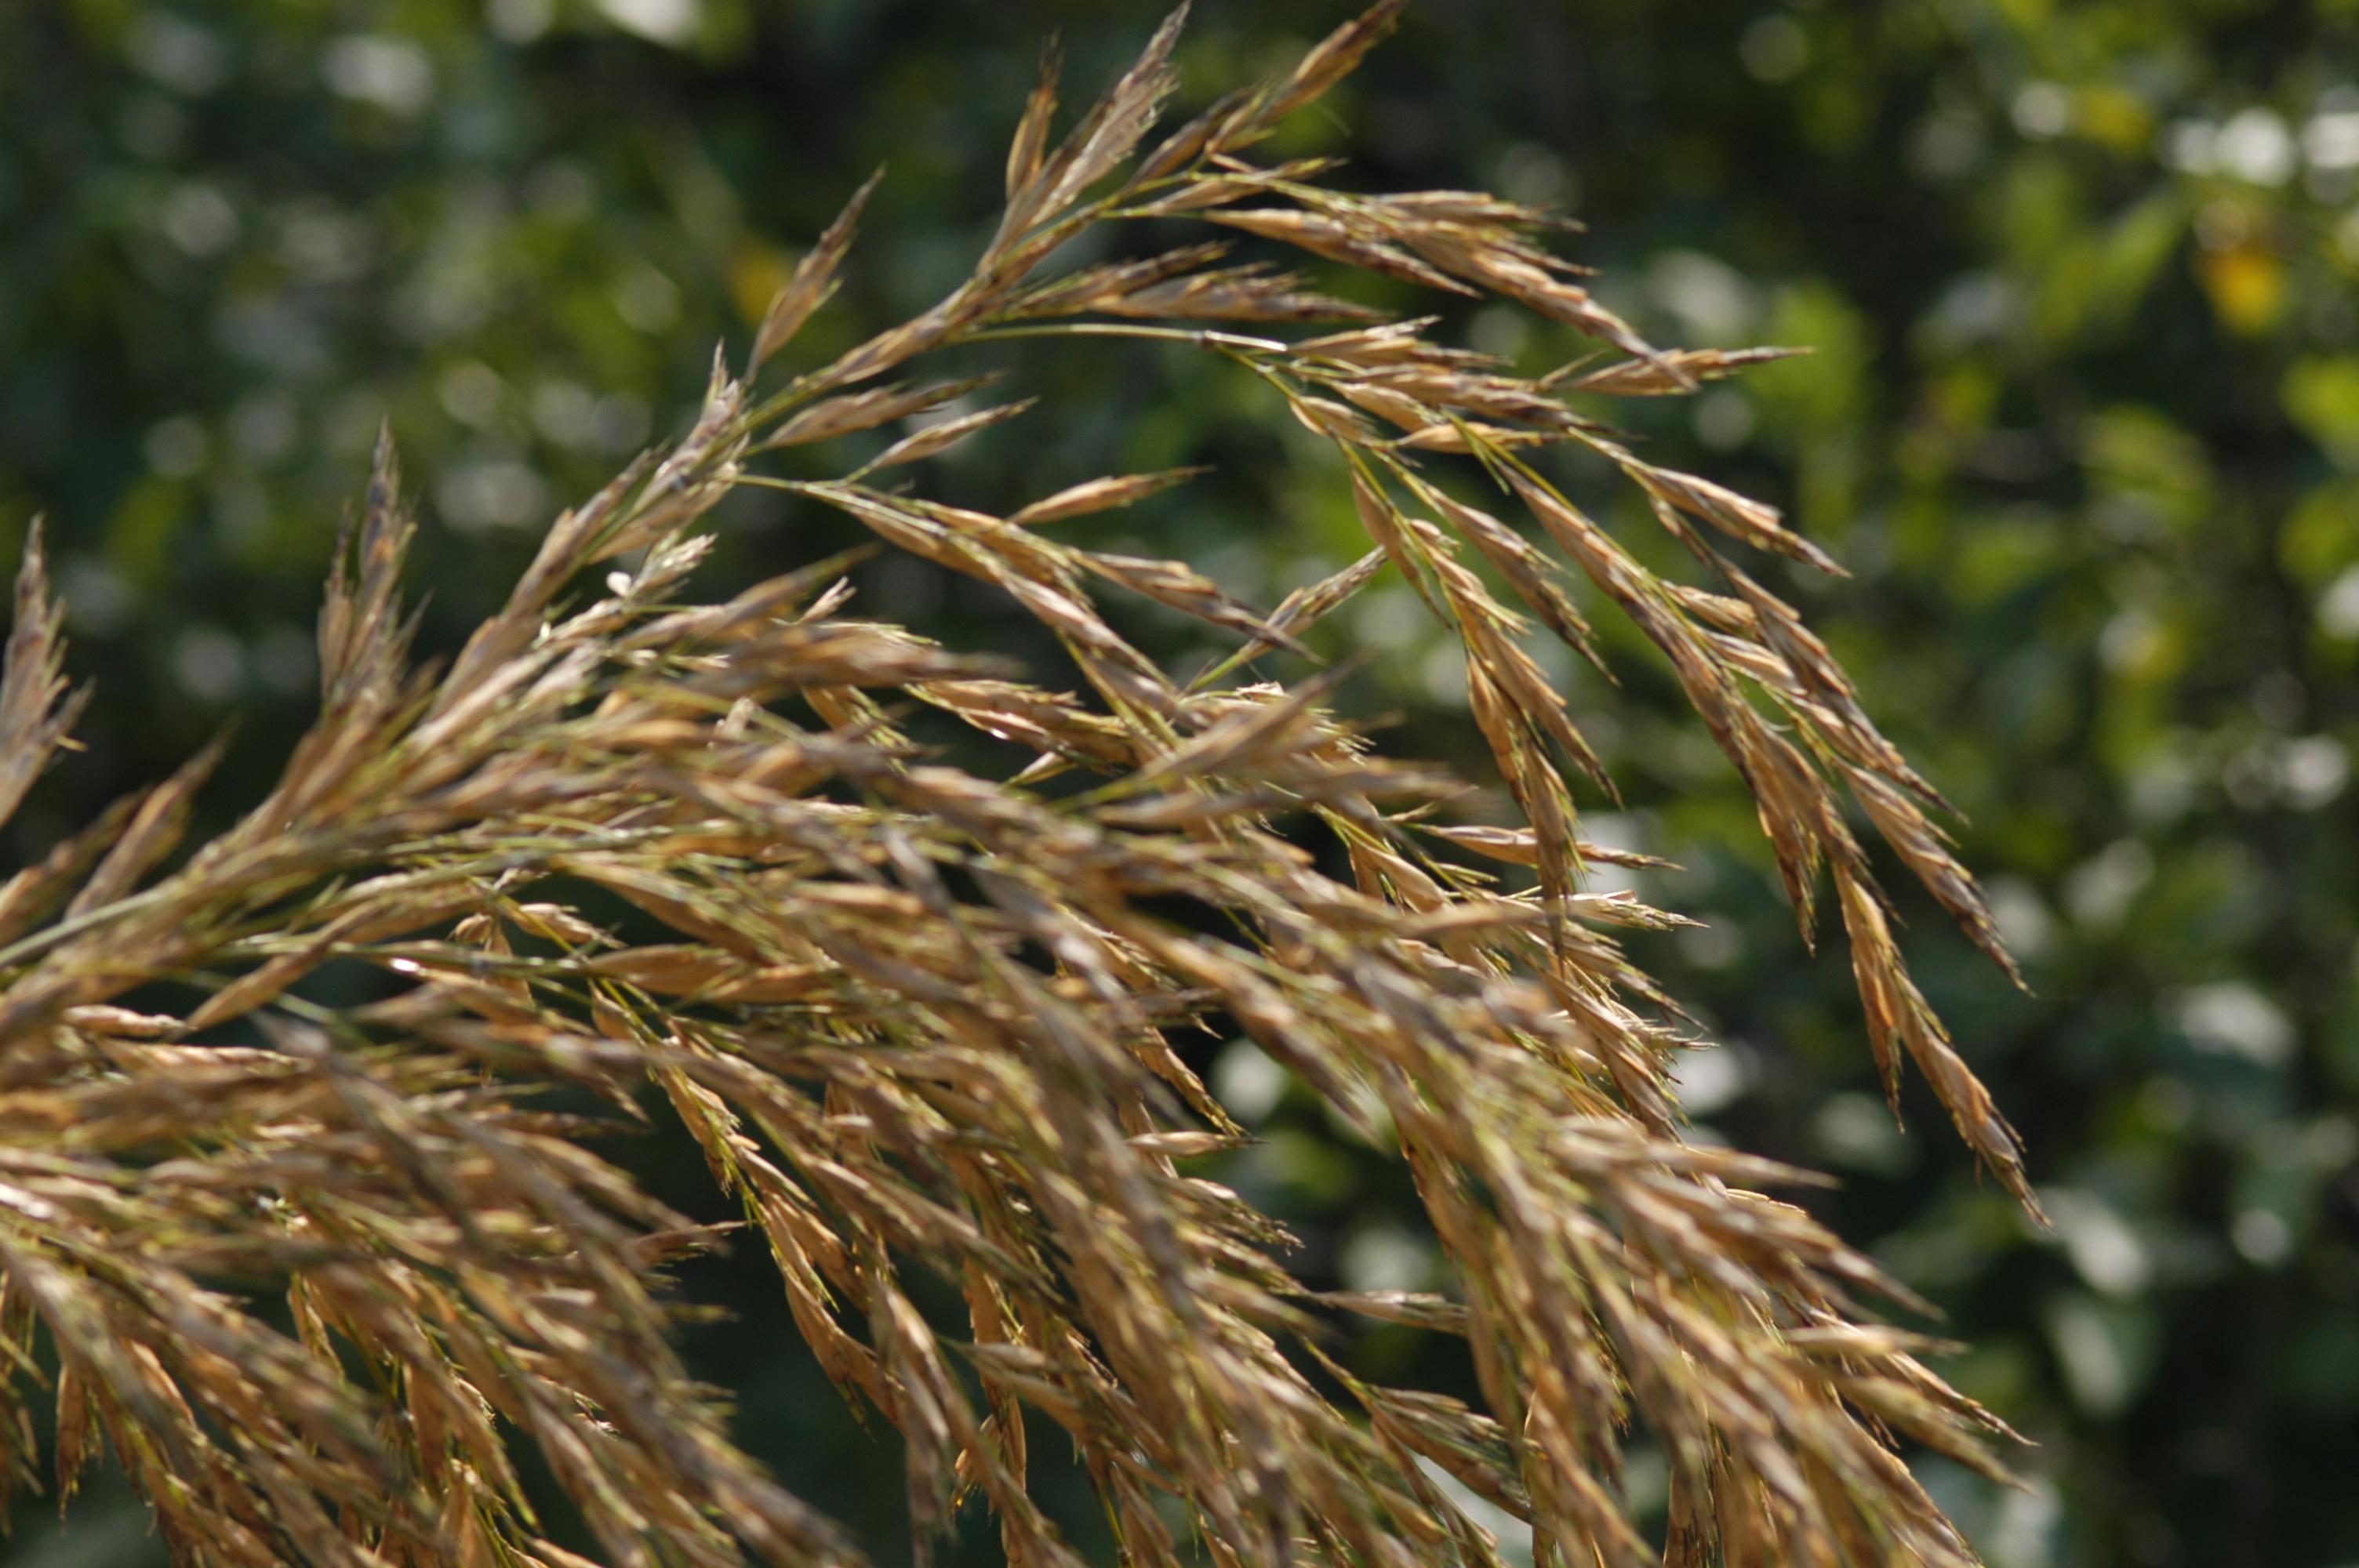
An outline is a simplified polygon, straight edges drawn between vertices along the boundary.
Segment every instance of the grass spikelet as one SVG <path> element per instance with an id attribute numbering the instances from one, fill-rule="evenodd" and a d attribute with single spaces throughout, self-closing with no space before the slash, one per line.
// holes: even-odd
<path id="1" fill-rule="evenodd" d="M 28 789 L 70 733 L 87 694 L 68 697 L 63 668 L 62 609 L 49 594 L 41 522 L 37 518 L 28 531 L 15 587 L 13 626 L 6 643 L 5 671 L 0 671 L 0 824 L 12 816 Z"/>

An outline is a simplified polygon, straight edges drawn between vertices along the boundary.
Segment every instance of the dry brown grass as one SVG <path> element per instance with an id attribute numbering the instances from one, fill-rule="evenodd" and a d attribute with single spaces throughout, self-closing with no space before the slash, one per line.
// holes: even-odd
<path id="1" fill-rule="evenodd" d="M 1897 1457 L 1906 1442 L 1981 1466 L 1999 1422 L 1929 1372 L 1911 1336 L 1863 1318 L 1859 1299 L 1906 1295 L 1799 1209 L 1758 1193 L 1797 1173 L 1682 1139 L 1663 1000 L 1610 935 L 1674 917 L 1582 889 L 1587 846 L 1565 770 L 1598 768 L 1525 640 L 1549 634 L 1594 657 L 1567 564 L 1654 643 L 1752 792 L 1803 921 L 1830 873 L 1884 1073 L 1913 1058 L 1989 1169 L 2028 1203 L 2016 1141 L 1903 968 L 1845 797 L 2002 964 L 1984 903 L 1926 814 L 1940 801 L 1873 725 L 1823 644 L 1717 540 L 1832 566 L 1766 505 L 1646 461 L 1583 410 L 1603 396 L 1681 393 L 1759 356 L 1650 348 L 1540 244 L 1549 215 L 1475 192 L 1347 195 L 1250 149 L 1350 69 L 1394 19 L 1390 2 L 1338 30 L 1287 77 L 1229 96 L 1139 155 L 1168 93 L 1177 19 L 1060 141 L 1051 77 L 1027 105 L 1007 165 L 1006 218 L 969 279 L 929 311 L 765 393 L 754 379 L 833 289 L 861 200 L 807 254 L 735 376 L 719 364 L 695 428 L 557 521 L 504 609 L 439 670 L 413 663 L 397 581 L 412 530 L 386 451 L 320 622 L 324 706 L 267 800 L 211 842 L 179 843 L 201 760 L 0 888 L 0 1288 L 7 1482 L 39 1484 L 27 1400 L 53 1365 L 60 1486 L 109 1447 L 188 1563 L 569 1563 L 528 1510 L 512 1454 L 533 1448 L 614 1563 L 852 1563 L 843 1534 L 744 1456 L 669 1343 L 666 1260 L 719 1239 L 652 1202 L 535 1093 L 565 1083 L 686 1130 L 776 1261 L 794 1325 L 848 1397 L 900 1430 L 920 1538 L 979 1492 L 1016 1563 L 1077 1561 L 1027 1494 L 1027 1411 L 1070 1434 L 1133 1563 L 1495 1563 L 1429 1464 L 1533 1525 L 1541 1564 L 1966 1563 L 1972 1554 Z M 898 377 L 950 345 L 1075 333 L 1162 337 L 1226 357 L 1331 443 L 1375 548 L 1263 616 L 1180 563 L 1093 553 L 1055 525 L 1147 495 L 1175 475 L 1100 479 L 1000 518 L 887 487 L 881 476 L 1022 409 L 936 423 L 839 481 L 765 478 L 762 453 L 877 427 L 970 389 Z M 1199 1020 L 1226 1019 L 1408 1161 L 1456 1282 L 1449 1296 L 1310 1294 L 1288 1276 L 1277 1227 L 1180 1163 L 1243 1137 L 1169 1043 Z M 1090 689 L 1057 692 L 845 609 L 839 559 L 703 604 L 680 600 L 715 502 L 756 482 L 850 514 L 894 546 L 998 586 L 1056 633 Z M 1472 709 L 1523 815 L 1516 828 L 1468 821 L 1451 780 L 1378 756 L 1319 703 L 1325 686 L 1233 683 L 1382 572 L 1398 572 L 1464 641 Z M 1048 276 L 1042 264 L 1086 225 L 1175 214 L 1445 291 L 1498 297 L 1596 337 L 1608 357 L 1534 380 L 1394 320 L 1288 337 L 1282 324 L 1366 314 L 1213 243 Z M 14 806 L 72 716 L 37 542 L 25 561 L 1 706 L 0 807 Z M 1326 1355 L 1337 1314 L 1402 1322 L 1470 1345 L 1484 1407 L 1361 1383 Z M 1245 640 L 1235 659 L 1184 686 L 1134 649 L 1092 600 L 1102 582 L 1204 618 Z M 1549 478 L 1568 458 L 1618 469 L 1698 564 L 1699 587 L 1657 577 Z M 1038 752 L 1016 779 L 979 778 L 929 761 L 896 728 L 911 698 Z M 1636 1433 L 1661 1445 L 1672 1476 L 1669 1542 L 1643 1541 L 1623 1500 L 1623 1455 Z M 381 966 L 404 989 L 358 1011 L 304 1000 L 306 976 L 340 959 Z M 668 941 L 626 942 L 535 888 L 595 887 L 669 929 Z M 955 1282 L 969 1321 L 945 1335 L 911 1305 L 912 1270 Z M 1351 881 L 1332 880 L 1278 831 L 1313 820 L 1348 853 Z M 204 997 L 182 1016 L 126 1011 L 121 999 L 166 979 Z"/>

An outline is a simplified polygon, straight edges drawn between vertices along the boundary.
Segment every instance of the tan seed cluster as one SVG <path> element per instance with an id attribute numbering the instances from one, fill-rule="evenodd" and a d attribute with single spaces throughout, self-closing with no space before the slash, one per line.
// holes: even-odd
<path id="1" fill-rule="evenodd" d="M 1054 62 L 1025 109 L 1006 165 L 1006 216 L 970 277 L 935 308 L 766 393 L 753 384 L 836 288 L 867 187 L 805 257 L 761 324 L 743 378 L 719 363 L 695 427 L 557 520 L 505 606 L 440 669 L 414 661 L 397 580 L 413 529 L 386 448 L 320 620 L 322 709 L 268 796 L 218 838 L 182 842 L 204 757 L 0 886 L 0 1486 L 60 1485 L 111 1449 L 186 1563 L 569 1565 L 517 1480 L 531 1450 L 614 1564 L 851 1564 L 854 1545 L 732 1445 L 721 1407 L 678 1363 L 666 1264 L 724 1238 L 664 1209 L 596 1151 L 601 1125 L 548 1108 L 553 1085 L 685 1132 L 778 1269 L 787 1314 L 848 1399 L 900 1432 L 920 1541 L 979 1497 L 1014 1563 L 1079 1564 L 1027 1489 L 1038 1419 L 1062 1429 L 1134 1564 L 1497 1564 L 1498 1548 L 1440 1476 L 1530 1523 L 1539 1564 L 1964 1564 L 1972 1555 L 1897 1455 L 1911 1442 L 1980 1467 L 2001 1424 L 1925 1368 L 1923 1344 L 1862 1315 L 1906 1292 L 1770 1188 L 1800 1173 L 1688 1141 L 1667 1066 L 1677 1011 L 1614 938 L 1678 918 L 1583 887 L 1587 865 L 1638 861 L 1584 841 L 1566 765 L 1611 784 L 1528 643 L 1550 635 L 1595 660 L 1591 616 L 1624 614 L 1656 645 L 1753 794 L 1804 924 L 1830 872 L 1881 1064 L 1914 1059 L 1989 1168 L 2028 1203 L 2017 1143 L 1906 973 L 1845 800 L 2002 962 L 1986 907 L 1930 815 L 1941 802 L 1871 723 L 1825 646 L 1716 540 L 1832 566 L 1766 505 L 1636 456 L 1589 400 L 1680 393 L 1764 356 L 1656 350 L 1595 301 L 1541 240 L 1567 224 L 1483 193 L 1350 194 L 1252 149 L 1350 70 L 1395 18 L 1388 0 L 1316 47 L 1291 74 L 1228 96 L 1153 146 L 1180 19 L 1060 139 Z M 1187 473 L 1103 477 L 996 517 L 881 479 L 1028 412 L 1015 402 L 932 424 L 830 481 L 764 475 L 762 453 L 875 430 L 982 384 L 892 379 L 951 345 L 1107 334 L 1186 343 L 1233 361 L 1331 445 L 1373 549 L 1261 614 L 1184 563 L 1087 548 L 1087 518 L 1166 491 Z M 1452 1281 L 1447 1293 L 1315 1293 L 1288 1275 L 1283 1230 L 1184 1162 L 1245 1139 L 1172 1043 L 1207 1023 L 1239 1032 L 1408 1164 Z M 1009 595 L 1059 639 L 1085 689 L 1060 691 L 848 609 L 842 557 L 705 604 L 682 601 L 712 507 L 738 484 L 769 484 Z M 1237 684 L 1380 575 L 1397 572 L 1464 643 L 1470 704 L 1521 818 L 1486 824 L 1448 775 L 1382 757 L 1323 705 L 1337 676 Z M 1596 338 L 1610 358 L 1537 378 L 1324 295 L 1217 242 L 1053 275 L 1049 258 L 1089 226 L 1185 215 L 1338 265 L 1528 308 Z M 75 716 L 37 536 L 24 561 L 0 703 L 0 816 L 17 804 Z M 1465 1340 L 1482 1407 L 1355 1378 L 1334 1335 L 1353 1315 Z M 1658 577 L 1549 477 L 1562 456 L 1623 474 L 1697 564 L 1697 585 Z M 1130 644 L 1094 595 L 1109 584 L 1222 628 L 1239 654 L 1184 684 Z M 920 702 L 1031 754 L 1005 779 L 942 766 L 899 728 Z M 1650 1544 L 1630 1521 L 1624 1457 L 1641 1434 L 1669 1460 L 1669 1541 Z M 355 961 L 390 976 L 389 1000 L 336 1011 L 306 998 L 309 977 Z M 918 1272 L 962 1293 L 954 1333 L 912 1305 Z M 1341 881 L 1286 836 L 1310 823 L 1342 847 Z M 34 1454 L 30 1399 L 55 1402 L 55 1454 Z M 1316 316 L 1354 323 L 1320 337 L 1260 335 Z M 131 993 L 188 998 L 175 1012 L 130 1011 Z"/>

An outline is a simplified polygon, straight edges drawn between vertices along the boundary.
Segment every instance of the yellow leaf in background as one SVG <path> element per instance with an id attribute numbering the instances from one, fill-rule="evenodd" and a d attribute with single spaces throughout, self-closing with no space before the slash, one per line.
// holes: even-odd
<path id="1" fill-rule="evenodd" d="M 2255 335 L 2267 330 L 2278 317 L 2285 296 L 2285 270 L 2279 259 L 2257 243 L 2241 242 L 2223 247 L 2200 249 L 2193 263 L 2200 282 L 2223 324 L 2241 335 Z"/>
<path id="2" fill-rule="evenodd" d="M 2093 86 L 2082 89 L 2077 96 L 2075 119 L 2078 129 L 2087 137 L 2124 154 L 2142 153 L 2150 146 L 2154 133 L 2154 115 L 2147 104 L 2134 93 L 2116 86 Z"/>
<path id="3" fill-rule="evenodd" d="M 2340 465 L 2348 468 L 2359 467 L 2359 356 L 2304 356 L 2288 368 L 2282 384 L 2282 404 L 2288 416 Z"/>
<path id="4" fill-rule="evenodd" d="M 730 259 L 726 281 L 732 302 L 740 319 L 749 325 L 760 323 L 773 297 L 792 275 L 791 262 L 784 252 L 749 235 L 739 240 Z"/>

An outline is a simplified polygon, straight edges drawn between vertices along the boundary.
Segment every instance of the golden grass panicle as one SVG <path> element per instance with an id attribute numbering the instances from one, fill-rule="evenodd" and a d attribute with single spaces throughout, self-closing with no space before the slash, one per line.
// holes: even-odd
<path id="1" fill-rule="evenodd" d="M 921 1543 L 979 1498 L 1014 1563 L 1079 1563 L 1027 1488 L 1038 1435 L 1055 1427 L 1094 1484 L 1127 1563 L 1496 1564 L 1498 1544 L 1457 1499 L 1470 1491 L 1528 1525 L 1539 1563 L 1964 1564 L 1973 1555 L 1898 1457 L 1904 1442 L 1982 1467 L 2005 1427 L 1925 1368 L 1926 1345 L 1865 1315 L 1907 1292 L 1773 1189 L 1802 1173 L 1688 1140 L 1668 1065 L 1680 1015 L 1614 937 L 1679 918 L 1590 890 L 1581 797 L 1611 783 L 1529 643 L 1551 635 L 1595 661 L 1594 618 L 1626 615 L 1656 647 L 1748 786 L 1805 925 L 1830 873 L 1884 1071 L 1913 1059 L 1981 1158 L 2028 1202 L 2017 1142 L 1905 971 L 1851 808 L 2002 962 L 1984 903 L 1934 823 L 1940 801 L 1873 725 L 1824 644 L 1725 547 L 1834 566 L 1767 507 L 1617 444 L 1597 401 L 1681 393 L 1764 355 L 1654 349 L 1575 283 L 1554 214 L 1473 191 L 1356 194 L 1250 150 L 1350 70 L 1396 18 L 1386 0 L 1272 81 L 1230 95 L 1138 157 L 1172 84 L 1179 16 L 1060 141 L 1053 59 L 1015 133 L 1005 218 L 971 276 L 923 314 L 762 387 L 848 265 L 865 185 L 791 276 L 736 374 L 720 361 L 694 427 L 556 519 L 503 607 L 440 670 L 416 663 L 399 580 L 414 531 L 387 442 L 321 615 L 321 709 L 264 802 L 210 842 L 183 843 L 199 761 L 0 888 L 0 1489 L 73 1481 L 110 1451 L 186 1563 L 571 1564 L 519 1479 L 527 1450 L 610 1563 L 853 1564 L 856 1544 L 734 1446 L 722 1408 L 677 1359 L 668 1263 L 725 1238 L 657 1204 L 543 1096 L 562 1085 L 692 1142 L 779 1275 L 785 1315 L 847 1399 L 900 1433 Z M 1089 548 L 1086 520 L 1188 476 L 1105 476 L 998 516 L 930 494 L 927 457 L 1037 409 L 1018 402 L 934 424 L 824 481 L 764 472 L 766 451 L 839 442 L 976 390 L 918 362 L 948 348 L 1114 337 L 1221 356 L 1329 445 L 1373 548 L 1263 613 L 1184 563 Z M 1184 1163 L 1245 1137 L 1173 1043 L 1206 1024 L 1248 1037 L 1409 1170 L 1451 1277 L 1443 1292 L 1311 1292 L 1292 1277 L 1281 1227 Z M 1054 682 L 847 613 L 846 556 L 701 602 L 686 593 L 715 503 L 762 484 L 1006 592 L 1069 656 Z M 1326 706 L 1343 674 L 1305 670 L 1301 639 L 1358 590 L 1392 573 L 1463 643 L 1471 710 L 1518 815 L 1504 824 L 1451 777 L 1382 755 Z M 1596 338 L 1606 359 L 1536 378 L 1228 252 L 1270 243 L 1353 270 L 1533 310 Z M 18 802 L 72 719 L 37 533 L 27 546 L 0 697 L 0 814 Z M 1481 1393 L 1473 1405 L 1355 1376 L 1334 1330 L 1356 1316 L 1464 1340 Z M 1186 681 L 1139 651 L 1093 595 L 1105 583 L 1205 621 L 1242 646 Z M 1582 462 L 1621 478 L 1695 560 L 1695 581 L 1658 576 L 1560 486 Z M 1053 258 L 1092 226 L 1183 217 L 1223 238 L 1058 274 Z M 1000 777 L 945 766 L 900 729 L 919 702 L 1032 754 Z M 1633 1523 L 1626 1459 L 1643 1439 L 1669 1464 L 1669 1539 Z M 331 1010 L 311 979 L 358 963 L 386 977 L 384 1000 Z M 960 1292 L 955 1325 L 916 1309 L 920 1271 Z M 54 1402 L 55 1454 L 32 1453 L 32 1399 Z"/>

